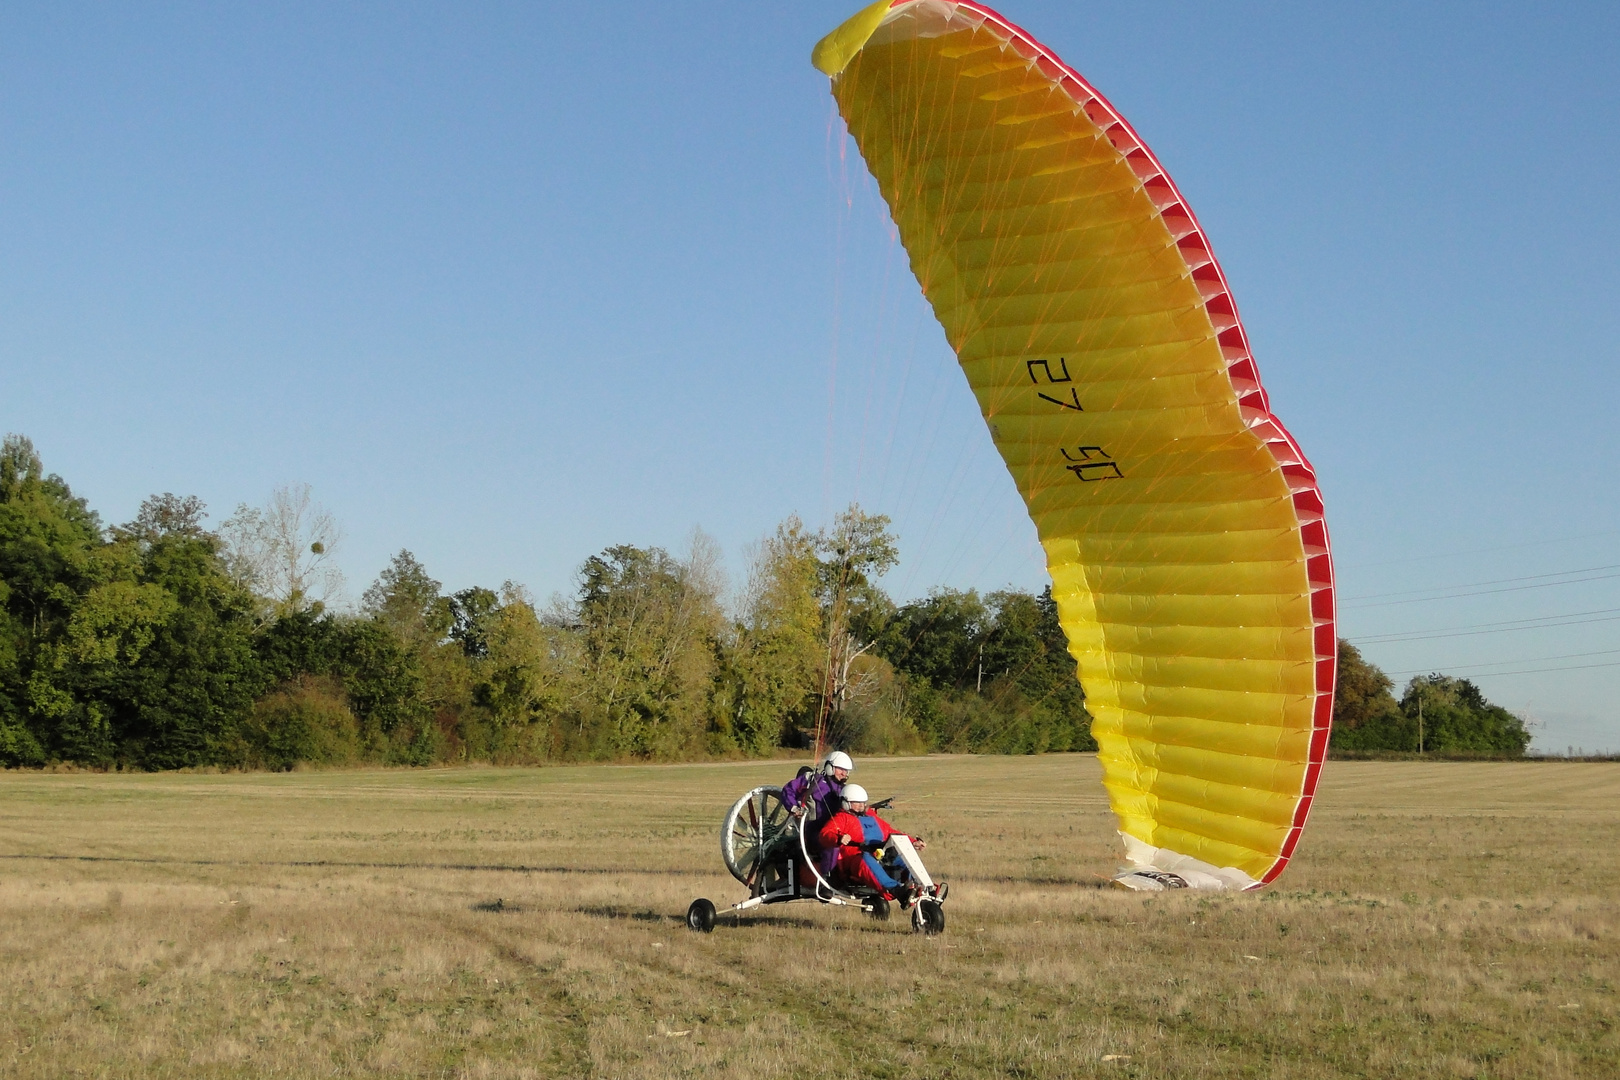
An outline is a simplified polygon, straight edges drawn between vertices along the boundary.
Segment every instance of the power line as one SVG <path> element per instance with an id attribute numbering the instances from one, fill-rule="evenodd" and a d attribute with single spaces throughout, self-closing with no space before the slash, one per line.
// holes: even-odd
<path id="1" fill-rule="evenodd" d="M 1540 663 L 1548 661 L 1620 654 L 1620 649 L 1613 649 L 1535 658 L 1526 658 L 1518 660 L 1457 666 L 1453 665 L 1446 665 L 1444 671 L 1467 671 L 1482 668 L 1507 666 L 1524 663 Z M 1421 674 L 1443 670 L 1438 667 L 1424 668 L 1390 672 L 1386 674 L 1397 676 Z M 1574 670 L 1578 668 L 1554 668 L 1537 670 Z M 1588 665 L 1592 666 L 1609 666 L 1607 665 Z"/>
<path id="2" fill-rule="evenodd" d="M 1534 673 L 1587 670 L 1601 668 L 1620 667 L 1620 661 L 1596 664 L 1525 669 L 1501 672 L 1490 672 L 1480 673 L 1479 677 L 1483 678 Z"/>
<path id="3" fill-rule="evenodd" d="M 1352 563 L 1347 565 L 1357 569 L 1463 557 L 1472 555 L 1530 548 L 1539 548 L 1581 540 L 1620 535 L 1620 530 L 1606 530 L 1572 536 L 1514 544 L 1464 550 L 1456 552 L 1433 554 L 1365 563 Z"/>
<path id="4" fill-rule="evenodd" d="M 1534 618 L 1475 624 L 1428 631 L 1405 632 L 1362 638 L 1358 644 L 1377 644 L 1427 640 L 1550 628 L 1620 620 L 1620 608 L 1612 608 Z"/>
<path id="5" fill-rule="evenodd" d="M 1381 599 L 1388 597 L 1409 596 L 1432 592 L 1467 589 L 1568 576 L 1578 574 L 1595 573 L 1612 570 L 1620 570 L 1620 564 L 1589 568 L 1501 579 L 1436 588 L 1409 590 L 1349 597 L 1344 599 L 1355 601 Z"/>
<path id="6" fill-rule="evenodd" d="M 1536 575 L 1529 578 L 1503 579 L 1507 581 L 1523 581 L 1538 578 L 1558 576 L 1568 578 L 1560 581 L 1543 581 L 1536 584 L 1507 586 L 1502 588 L 1480 588 L 1476 585 L 1456 586 L 1445 591 L 1435 590 L 1419 590 L 1438 594 L 1401 600 L 1388 600 L 1377 603 L 1347 603 L 1342 606 L 1349 608 L 1372 608 L 1470 597 L 1536 589 L 1620 578 L 1620 573 L 1595 574 L 1597 570 L 1620 569 L 1620 567 L 1600 567 L 1591 569 L 1565 572 L 1555 575 Z M 1568 577 L 1575 574 L 1592 574 L 1586 577 Z M 1381 596 L 1404 595 L 1399 593 L 1380 594 Z"/>

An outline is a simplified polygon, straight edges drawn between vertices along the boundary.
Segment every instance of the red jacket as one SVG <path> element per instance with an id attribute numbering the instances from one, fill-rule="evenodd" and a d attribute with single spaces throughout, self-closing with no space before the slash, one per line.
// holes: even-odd
<path id="1" fill-rule="evenodd" d="M 823 849 L 829 851 L 837 849 L 842 854 L 850 850 L 858 850 L 862 844 L 884 842 L 898 831 L 874 813 L 869 812 L 859 816 L 846 809 L 834 815 L 820 831 L 819 839 Z M 841 838 L 846 835 L 850 837 L 850 845 L 841 845 Z"/>

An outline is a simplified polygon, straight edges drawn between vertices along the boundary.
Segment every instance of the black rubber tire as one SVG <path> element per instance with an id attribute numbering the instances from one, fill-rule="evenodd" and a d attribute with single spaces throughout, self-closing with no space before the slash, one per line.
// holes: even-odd
<path id="1" fill-rule="evenodd" d="M 913 911 L 913 928 L 927 936 L 935 936 L 944 932 L 946 923 L 942 905 L 930 897 L 925 897 L 919 900 Z"/>
<path id="2" fill-rule="evenodd" d="M 691 930 L 705 933 L 712 932 L 716 921 L 716 909 L 714 904 L 706 898 L 700 898 L 693 901 L 688 910 L 686 918 L 687 925 Z"/>
<path id="3" fill-rule="evenodd" d="M 871 905 L 867 913 L 874 921 L 887 922 L 891 916 L 891 906 L 890 902 L 881 898 L 876 898 L 868 902 Z"/>

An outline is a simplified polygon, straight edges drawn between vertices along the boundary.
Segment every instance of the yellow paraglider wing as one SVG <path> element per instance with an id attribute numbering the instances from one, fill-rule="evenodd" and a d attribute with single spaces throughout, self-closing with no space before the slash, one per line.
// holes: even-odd
<path id="1" fill-rule="evenodd" d="M 1331 561 L 1316 475 L 1293 439 L 1272 414 L 1226 281 L 1191 210 L 1154 156 L 1102 95 L 1032 38 L 984 6 L 935 0 L 894 0 L 861 11 L 817 46 L 813 60 L 831 79 L 841 113 L 889 205 L 913 269 L 958 358 L 1044 545 L 1060 617 L 1092 712 L 1104 779 L 1133 866 L 1200 887 L 1251 887 L 1273 879 L 1288 861 L 1305 821 L 1327 745 L 1336 661 Z"/>

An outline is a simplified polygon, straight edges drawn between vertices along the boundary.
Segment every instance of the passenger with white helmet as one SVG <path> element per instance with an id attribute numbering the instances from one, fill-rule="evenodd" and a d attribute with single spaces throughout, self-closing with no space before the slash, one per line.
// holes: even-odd
<path id="1" fill-rule="evenodd" d="M 846 885 L 863 885 L 875 890 L 886 900 L 900 899 L 903 904 L 912 900 L 913 891 L 903 878 L 906 871 L 899 865 L 886 866 L 878 857 L 897 830 L 870 810 L 867 792 L 860 784 L 848 784 L 843 789 L 841 811 L 833 816 L 820 830 L 819 839 L 823 850 L 833 852 L 833 879 Z M 914 847 L 920 850 L 926 845 L 919 837 L 909 837 Z"/>
<path id="2" fill-rule="evenodd" d="M 856 766 L 846 751 L 833 750 L 826 755 L 819 769 L 802 766 L 797 776 L 783 787 L 783 798 L 786 805 L 801 813 L 805 839 L 823 874 L 830 873 L 832 866 L 830 854 L 816 850 L 817 839 L 823 826 L 842 808 L 842 796 L 846 782 Z"/>

